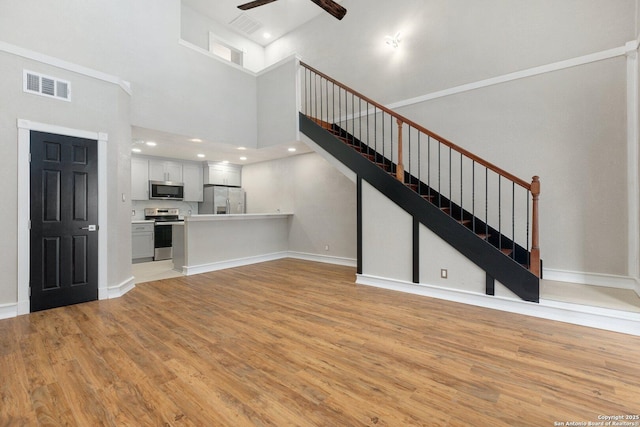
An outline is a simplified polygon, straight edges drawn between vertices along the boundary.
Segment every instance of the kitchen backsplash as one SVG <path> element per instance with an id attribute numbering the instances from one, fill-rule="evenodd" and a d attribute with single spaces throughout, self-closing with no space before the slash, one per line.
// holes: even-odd
<path id="1" fill-rule="evenodd" d="M 198 214 L 198 202 L 192 202 L 170 201 L 158 200 L 153 200 L 149 201 L 132 201 L 132 220 L 139 220 L 144 219 L 144 208 L 178 208 L 180 217 L 192 214 Z"/>

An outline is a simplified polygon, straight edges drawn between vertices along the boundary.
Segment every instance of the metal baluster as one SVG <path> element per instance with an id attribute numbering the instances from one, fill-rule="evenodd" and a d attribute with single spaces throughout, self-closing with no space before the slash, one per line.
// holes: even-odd
<path id="1" fill-rule="evenodd" d="M 530 251 L 529 241 L 530 223 L 530 200 L 531 198 L 528 190 L 526 190 L 525 193 L 527 209 L 526 220 L 526 241 L 527 263 L 527 268 L 531 269 L 530 268 L 531 266 Z"/>
<path id="2" fill-rule="evenodd" d="M 421 132 L 417 129 L 418 135 L 417 133 L 418 139 L 417 143 L 418 149 L 418 186 L 419 184 L 418 190 L 418 194 L 422 196 L 422 188 L 421 167 L 421 163 L 422 165 L 421 158 Z"/>
<path id="3" fill-rule="evenodd" d="M 489 237 L 488 228 L 488 221 L 489 223 L 488 214 L 488 202 L 489 198 L 488 185 L 488 168 L 485 167 L 485 233 L 487 241 L 488 241 L 488 235 Z"/>
<path id="4" fill-rule="evenodd" d="M 464 213 L 463 206 L 463 156 L 461 152 L 460 154 L 460 220 L 463 221 L 463 211 Z"/>
<path id="5" fill-rule="evenodd" d="M 442 144 L 438 140 L 438 207 L 441 208 L 442 206 L 441 201 L 442 197 L 441 186 L 441 148 Z"/>
<path id="6" fill-rule="evenodd" d="M 515 259 L 515 182 L 512 182 L 512 253 L 511 255 L 512 259 Z"/>
<path id="7" fill-rule="evenodd" d="M 393 163 L 393 157 L 394 153 L 393 144 L 393 137 L 394 133 L 393 128 L 394 130 L 393 120 L 393 116 L 389 115 L 390 123 L 389 130 L 390 128 L 390 157 L 392 165 Z"/>
<path id="8" fill-rule="evenodd" d="M 378 107 L 374 106 L 374 149 L 376 152 L 377 153 L 378 152 L 377 143 L 377 108 Z"/>
<path id="9" fill-rule="evenodd" d="M 448 194 L 449 200 L 449 205 L 450 213 L 449 211 L 450 216 L 453 216 L 452 203 L 452 150 L 450 146 L 449 148 L 449 190 Z"/>
<path id="10" fill-rule="evenodd" d="M 502 214 L 501 211 L 501 206 L 502 202 L 501 195 L 501 175 L 498 175 L 498 237 L 499 235 L 498 243 L 498 247 L 500 251 L 502 248 L 502 242 L 501 221 Z"/>
<path id="11" fill-rule="evenodd" d="M 384 148 L 385 144 L 384 143 L 385 136 L 384 131 L 384 111 L 380 111 L 380 121 L 382 124 L 382 165 L 386 165 L 385 149 Z M 391 165 L 389 165 L 389 168 L 391 168 Z"/>
<path id="12" fill-rule="evenodd" d="M 412 126 L 408 125 L 407 134 L 408 132 L 408 139 L 407 137 L 408 145 L 408 171 L 409 181 L 410 185 L 412 183 L 411 166 L 411 157 L 412 159 L 411 152 L 411 127 Z"/>
<path id="13" fill-rule="evenodd" d="M 370 132 L 369 125 L 369 103 L 367 100 L 366 105 L 367 105 L 366 116 L 366 144 L 370 149 L 370 143 L 369 136 Z M 374 163 L 375 161 L 375 156 L 374 158 Z"/>
<path id="14" fill-rule="evenodd" d="M 427 181 L 428 191 L 429 201 L 432 202 L 431 197 L 432 188 L 431 185 L 431 161 L 430 163 L 431 155 L 431 148 L 430 150 L 431 142 L 431 137 L 432 136 L 428 135 L 427 147 L 428 151 L 427 156 L 427 177 L 428 183 Z"/>
<path id="15" fill-rule="evenodd" d="M 359 111 L 358 115 L 359 129 L 359 146 L 362 150 L 362 118 L 361 114 L 362 108 L 362 104 L 361 102 L 362 100 L 359 96 Z"/>
<path id="16" fill-rule="evenodd" d="M 336 121 L 335 120 L 335 83 L 333 83 L 332 86 L 332 125 L 331 123 L 332 130 L 335 125 Z"/>
<path id="17" fill-rule="evenodd" d="M 319 84 L 319 90 L 320 106 L 319 115 L 318 119 L 322 122 L 323 108 L 323 101 L 322 88 L 323 78 L 321 78 Z"/>
<path id="18" fill-rule="evenodd" d="M 472 160 L 472 229 L 475 234 L 476 229 L 476 225 L 475 206 L 475 160 Z"/>

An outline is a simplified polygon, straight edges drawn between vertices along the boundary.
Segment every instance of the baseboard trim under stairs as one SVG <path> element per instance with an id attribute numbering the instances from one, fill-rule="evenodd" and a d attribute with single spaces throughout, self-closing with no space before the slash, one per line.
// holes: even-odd
<path id="1" fill-rule="evenodd" d="M 554 301 L 541 298 L 539 303 L 535 303 L 495 296 L 489 296 L 472 292 L 424 284 L 420 284 L 360 274 L 356 278 L 356 284 L 376 287 L 450 301 L 551 320 L 610 331 L 640 336 L 640 313 L 631 312 L 564 302 Z"/>

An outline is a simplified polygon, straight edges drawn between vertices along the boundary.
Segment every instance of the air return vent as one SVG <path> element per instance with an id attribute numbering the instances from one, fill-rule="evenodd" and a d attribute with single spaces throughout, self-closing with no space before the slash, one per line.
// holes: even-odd
<path id="1" fill-rule="evenodd" d="M 24 69 L 23 76 L 23 88 L 24 92 L 50 97 L 63 100 L 70 101 L 70 82 L 30 71 Z"/>
<path id="2" fill-rule="evenodd" d="M 237 30 L 246 34 L 251 35 L 262 26 L 262 24 L 248 16 L 246 13 L 242 13 L 237 17 L 228 23 Z"/>

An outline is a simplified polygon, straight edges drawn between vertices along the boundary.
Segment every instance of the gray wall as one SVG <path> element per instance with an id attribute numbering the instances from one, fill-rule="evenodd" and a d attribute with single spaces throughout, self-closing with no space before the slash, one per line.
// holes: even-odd
<path id="1" fill-rule="evenodd" d="M 209 32 L 215 33 L 216 38 L 235 48 L 243 51 L 243 66 L 253 72 L 258 72 L 264 68 L 264 48 L 260 45 L 242 37 L 237 33 L 228 29 L 213 19 L 202 14 L 186 5 L 181 4 L 181 38 L 205 50 L 209 50 Z"/>
<path id="2" fill-rule="evenodd" d="M 339 172 L 319 155 L 313 153 L 298 155 L 283 159 L 244 166 L 242 172 L 242 180 L 246 193 L 248 213 L 281 212 L 294 212 L 289 237 L 289 250 L 298 252 L 344 258 L 354 260 L 356 256 L 356 191 L 355 184 Z M 329 250 L 325 250 L 325 245 L 329 245 Z"/>
<path id="3" fill-rule="evenodd" d="M 298 136 L 297 128 L 298 112 L 297 89 L 296 80 L 298 69 L 298 62 L 294 57 L 260 74 L 257 79 L 258 88 L 257 92 L 258 100 L 258 148 L 263 148 L 284 143 L 296 141 Z"/>
<path id="4" fill-rule="evenodd" d="M 626 109 L 626 64 L 624 56 L 431 100 L 399 109 L 400 113 L 525 180 L 537 175 L 541 176 L 541 249 L 546 269 L 562 272 L 578 272 L 625 276 L 630 272 L 627 260 L 628 232 Z M 579 0 L 526 2 L 522 1 L 490 0 L 479 2 L 462 1 L 406 0 L 401 4 L 376 0 L 347 0 L 343 3 L 349 12 L 342 22 L 325 15 L 269 45 L 266 50 L 266 63 L 272 62 L 296 51 L 304 61 L 381 103 L 391 103 L 522 70 L 622 46 L 636 38 L 636 0 Z M 400 49 L 393 50 L 383 41 L 384 35 L 393 35 L 397 30 L 402 32 Z"/>
<path id="5" fill-rule="evenodd" d="M 180 0 L 111 0 L 107 2 L 98 0 L 66 0 L 62 2 L 43 2 L 35 0 L 3 0 L 0 18 L 0 40 L 117 76 L 132 83 L 134 95 L 131 101 L 131 124 L 142 127 L 247 147 L 255 147 L 257 138 L 256 80 L 254 76 L 177 44 L 180 37 L 181 9 Z"/>
<path id="6" fill-rule="evenodd" d="M 0 268 L 3 272 L 3 279 L 0 283 L 0 305 L 17 302 L 17 232 L 18 228 L 17 207 L 17 167 L 18 163 L 17 154 L 18 141 L 17 120 L 24 119 L 36 122 L 87 131 L 108 133 L 109 139 L 107 146 L 107 178 L 109 183 L 107 196 L 108 260 L 107 286 L 116 286 L 131 277 L 130 204 L 128 197 L 130 185 L 130 165 L 128 160 L 130 152 L 129 97 L 119 86 L 82 76 L 5 53 L 0 53 L 0 90 L 3 94 L 3 100 L 0 104 L 0 142 L 3 154 L 0 158 L 0 177 L 4 182 L 0 195 L 6 203 L 1 218 L 4 228 L 4 237 L 0 246 Z M 32 94 L 25 94 L 22 90 L 22 72 L 24 68 L 70 81 L 72 86 L 72 102 L 59 101 Z M 126 201 L 122 201 L 121 194 L 126 195 Z"/>

